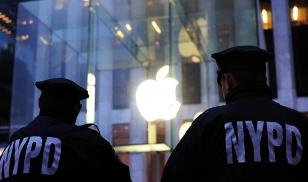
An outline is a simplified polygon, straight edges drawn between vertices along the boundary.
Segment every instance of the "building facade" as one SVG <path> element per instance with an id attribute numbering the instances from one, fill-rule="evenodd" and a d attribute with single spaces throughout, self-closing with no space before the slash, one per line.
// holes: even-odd
<path id="1" fill-rule="evenodd" d="M 65 77 L 73 80 L 88 89 L 90 97 L 83 105 L 77 124 L 94 123 L 98 125 L 103 136 L 115 146 L 122 146 L 154 143 L 161 143 L 173 148 L 180 139 L 179 134 L 182 125 L 189 126 L 195 115 L 211 107 L 224 104 L 223 99 L 216 82 L 216 66 L 210 55 L 215 52 L 237 45 L 257 45 L 267 49 L 275 55 L 275 61 L 268 66 L 269 83 L 277 102 L 305 113 L 308 112 L 308 63 L 307 59 L 308 41 L 308 5 L 305 1 L 272 0 L 168 0 L 59 0 L 19 1 L 6 1 L 0 12 L 6 15 L 1 18 L 1 50 L 9 50 L 9 55 L 1 54 L 1 64 L 7 64 L 2 60 L 11 60 L 10 71 L 0 78 L 9 91 L 5 92 L 1 86 L 1 95 L 7 92 L 0 103 L 9 109 L 1 112 L 8 114 L 0 122 L 4 135 L 1 139 L 5 142 L 10 134 L 31 121 L 38 113 L 37 99 L 40 93 L 34 86 L 35 81 L 56 77 Z M 166 120 L 158 119 L 150 124 L 138 110 L 136 94 L 138 87 L 144 80 L 154 79 L 158 70 L 165 65 L 169 65 L 169 76 L 179 81 L 176 91 L 176 99 L 182 104 L 174 119 Z M 119 151 L 120 158 L 130 167 L 132 180 L 137 182 L 158 181 L 169 152 L 124 152 Z M 4 105 L 3 99 L 8 100 Z"/>

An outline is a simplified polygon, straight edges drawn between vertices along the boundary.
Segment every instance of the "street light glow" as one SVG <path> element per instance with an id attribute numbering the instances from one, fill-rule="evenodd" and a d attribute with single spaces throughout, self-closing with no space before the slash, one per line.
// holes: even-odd
<path id="1" fill-rule="evenodd" d="M 261 13 L 262 17 L 263 24 L 264 22 L 265 24 L 268 23 L 268 15 L 266 10 L 264 8 Z"/>
<path id="2" fill-rule="evenodd" d="M 293 20 L 297 21 L 299 16 L 299 10 L 297 6 L 294 6 L 292 9 L 292 14 Z"/>

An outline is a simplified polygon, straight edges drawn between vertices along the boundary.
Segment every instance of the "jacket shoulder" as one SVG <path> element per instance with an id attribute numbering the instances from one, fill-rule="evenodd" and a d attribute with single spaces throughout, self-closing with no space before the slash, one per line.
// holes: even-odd
<path id="1" fill-rule="evenodd" d="M 191 127 L 190 128 L 191 131 L 189 132 L 194 131 L 192 132 L 195 133 L 190 135 L 200 136 L 207 132 L 204 130 L 211 130 L 216 128 L 219 126 L 220 116 L 222 116 L 225 112 L 225 106 L 218 106 L 209 109 L 205 111 L 198 117 L 194 120 Z"/>
<path id="2" fill-rule="evenodd" d="M 93 125 L 83 125 L 79 126 L 73 127 L 75 128 L 71 130 L 66 137 L 80 139 L 80 141 L 86 141 L 90 142 L 87 144 L 100 145 L 111 146 L 109 142 L 103 137 L 101 136 L 100 132 L 97 131 L 97 129 L 93 129 Z"/>
<path id="3" fill-rule="evenodd" d="M 217 107 L 210 108 L 205 111 L 192 122 L 195 123 L 199 123 L 210 124 L 212 122 L 219 116 L 225 112 L 225 107 L 227 106 L 215 106 Z"/>
<path id="4" fill-rule="evenodd" d="M 14 132 L 10 137 L 9 142 L 11 142 L 15 140 L 16 139 L 23 137 L 25 135 L 24 128 L 25 127 L 21 128 Z"/>
<path id="5" fill-rule="evenodd" d="M 308 119 L 308 117 L 306 116 L 302 113 L 296 110 L 280 104 L 273 101 L 273 102 L 277 104 L 283 112 L 281 113 L 290 114 L 298 117 L 302 117 Z"/>

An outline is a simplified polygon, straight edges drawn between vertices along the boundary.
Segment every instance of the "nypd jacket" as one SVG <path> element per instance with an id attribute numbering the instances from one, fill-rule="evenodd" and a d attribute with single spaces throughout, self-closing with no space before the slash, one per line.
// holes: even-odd
<path id="1" fill-rule="evenodd" d="M 162 178 L 162 182 L 178 181 L 201 182 L 246 182 L 275 181 L 290 181 L 303 182 L 308 180 L 307 166 L 308 142 L 308 121 L 303 114 L 283 106 L 271 100 L 269 88 L 265 85 L 259 84 L 254 84 L 250 85 L 243 85 L 236 88 L 226 97 L 226 105 L 210 109 L 206 111 L 194 121 L 192 125 L 185 135 L 173 151 L 165 167 Z"/>
<path id="2" fill-rule="evenodd" d="M 47 116 L 39 116 L 27 126 L 14 133 L 10 140 L 9 144 L 5 149 L 1 157 L 0 164 L 0 181 L 54 181 L 58 180 L 81 181 L 95 181 L 99 179 L 101 181 L 130 181 L 129 171 L 127 167 L 118 160 L 110 144 L 105 139 L 101 137 L 99 133 L 84 126 L 77 126 L 67 123 L 59 118 Z"/>

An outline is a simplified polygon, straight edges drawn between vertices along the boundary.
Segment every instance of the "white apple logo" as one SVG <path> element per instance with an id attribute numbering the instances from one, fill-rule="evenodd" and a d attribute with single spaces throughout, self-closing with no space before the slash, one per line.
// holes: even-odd
<path id="1" fill-rule="evenodd" d="M 169 72 L 169 66 L 163 66 L 157 73 L 156 80 L 147 80 L 141 83 L 138 87 L 136 93 L 136 100 L 137 106 L 142 116 L 149 122 L 161 119 L 164 120 L 169 120 L 175 118 L 181 104 L 176 100 L 176 86 L 178 85 L 178 81 L 176 79 L 168 77 L 167 76 Z"/>

